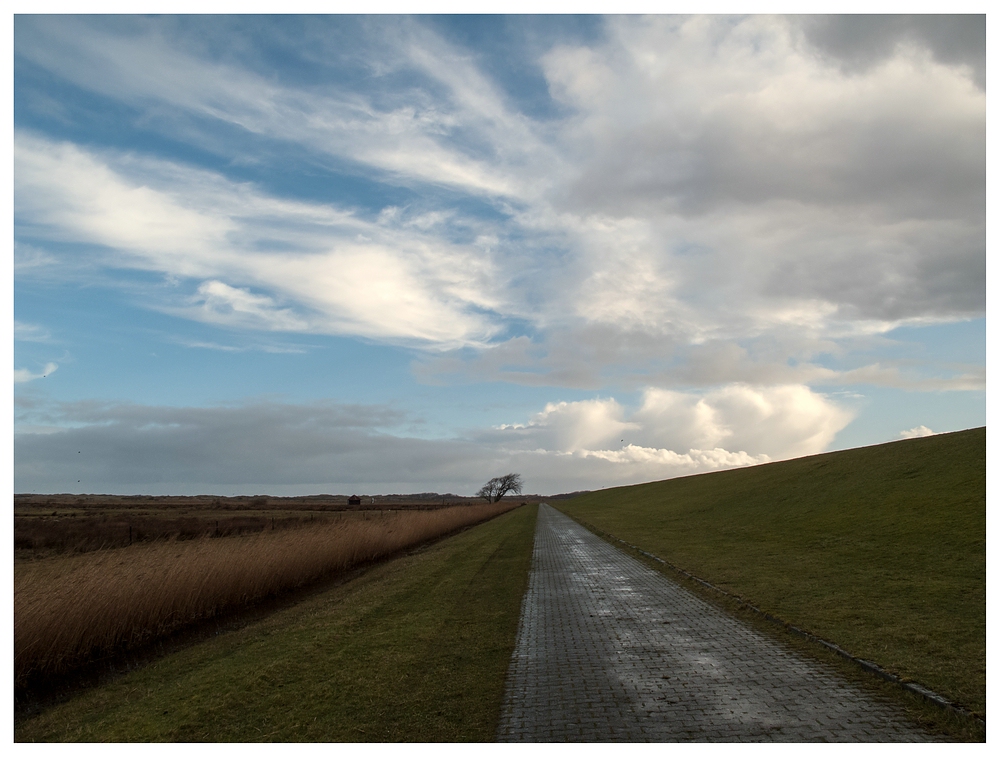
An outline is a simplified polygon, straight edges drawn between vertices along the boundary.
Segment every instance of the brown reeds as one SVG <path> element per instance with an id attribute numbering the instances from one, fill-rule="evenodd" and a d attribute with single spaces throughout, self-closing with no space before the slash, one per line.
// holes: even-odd
<path id="1" fill-rule="evenodd" d="M 506 502 L 409 513 L 396 513 L 367 520 L 340 521 L 306 528 L 219 539 L 157 542 L 19 565 L 15 571 L 14 612 L 15 686 L 71 670 L 97 657 L 135 647 L 197 621 L 264 599 L 421 543 L 494 516 L 515 506 Z"/>
<path id="2" fill-rule="evenodd" d="M 311 514 L 269 516 L 245 515 L 210 517 L 181 516 L 169 517 L 150 515 L 77 516 L 75 512 L 69 517 L 14 516 L 14 540 L 15 556 L 19 558 L 35 557 L 42 553 L 85 552 L 108 548 L 128 546 L 136 542 L 169 539 L 190 539 L 205 535 L 226 536 L 270 530 L 300 527 L 315 520 Z M 336 515 L 321 513 L 322 518 L 336 518 Z"/>

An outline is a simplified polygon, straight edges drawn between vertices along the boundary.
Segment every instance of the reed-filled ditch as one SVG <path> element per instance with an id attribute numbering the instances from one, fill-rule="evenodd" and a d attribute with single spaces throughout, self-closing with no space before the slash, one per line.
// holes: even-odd
<path id="1" fill-rule="evenodd" d="M 97 657 L 133 648 L 203 619 L 288 591 L 474 524 L 518 506 L 513 502 L 467 505 L 433 511 L 392 513 L 368 520 L 344 520 L 307 527 L 219 539 L 207 538 L 153 542 L 71 556 L 19 563 L 15 568 L 14 609 L 15 687 L 69 671 Z"/>

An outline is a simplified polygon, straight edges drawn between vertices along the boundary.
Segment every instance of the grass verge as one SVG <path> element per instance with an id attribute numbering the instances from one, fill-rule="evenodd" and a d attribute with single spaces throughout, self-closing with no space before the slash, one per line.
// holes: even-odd
<path id="1" fill-rule="evenodd" d="M 253 624 L 182 651 L 15 723 L 15 741 L 26 741 L 491 741 L 498 723 L 506 670 L 514 643 L 521 601 L 530 568 L 536 506 L 525 506 L 404 557 L 376 566 L 360 577 Z"/>
<path id="2" fill-rule="evenodd" d="M 832 453 L 755 467 L 594 492 L 558 506 L 581 522 L 649 551 L 790 623 L 837 644 L 855 656 L 875 662 L 892 673 L 927 686 L 974 713 L 985 716 L 985 428 Z"/>

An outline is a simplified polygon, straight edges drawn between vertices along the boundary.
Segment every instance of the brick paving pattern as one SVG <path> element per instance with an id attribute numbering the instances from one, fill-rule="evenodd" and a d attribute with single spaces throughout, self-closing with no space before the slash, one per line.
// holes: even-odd
<path id="1" fill-rule="evenodd" d="M 524 599 L 516 645 L 509 671 L 498 741 L 562 741 L 927 741 L 932 737 L 907 722 L 902 712 L 889 703 L 876 700 L 818 663 L 795 654 L 605 542 L 549 506 L 540 505 L 529 587 Z"/>

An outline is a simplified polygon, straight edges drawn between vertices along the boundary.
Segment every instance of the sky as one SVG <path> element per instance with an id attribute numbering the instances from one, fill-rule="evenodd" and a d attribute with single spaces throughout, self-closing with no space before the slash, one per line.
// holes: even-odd
<path id="1" fill-rule="evenodd" d="M 550 494 L 650 481 L 986 425 L 986 25 L 984 16 L 181 16 L 18 16 L 14 19 L 13 94 L 14 491 L 39 493 L 270 494 L 451 492 L 472 495 L 489 477 L 519 471 L 529 493 Z"/>

